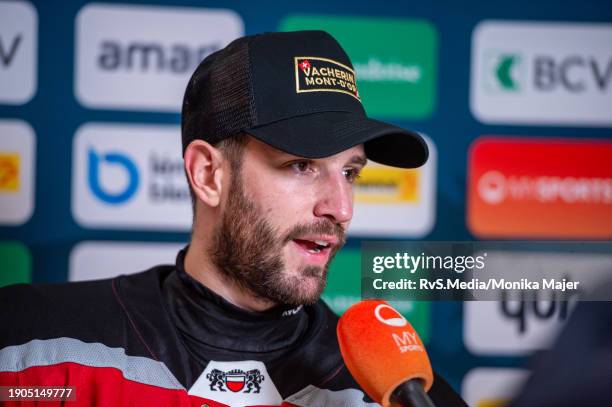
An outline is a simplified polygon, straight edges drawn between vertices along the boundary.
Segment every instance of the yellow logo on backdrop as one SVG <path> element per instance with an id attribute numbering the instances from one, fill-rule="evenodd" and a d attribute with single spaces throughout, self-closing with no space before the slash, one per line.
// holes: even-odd
<path id="1" fill-rule="evenodd" d="M 361 203 L 393 204 L 402 203 L 415 203 L 419 201 L 419 187 L 421 180 L 421 173 L 419 169 L 401 169 L 383 166 L 368 166 L 362 170 L 360 177 L 356 184 L 356 192 L 355 196 L 356 202 Z"/>
<path id="2" fill-rule="evenodd" d="M 19 189 L 19 170 L 20 158 L 18 154 L 14 153 L 0 153 L 0 192 L 17 192 Z"/>
<path id="3" fill-rule="evenodd" d="M 509 399 L 501 398 L 497 398 L 493 399 L 486 399 L 480 400 L 476 403 L 475 407 L 504 407 L 508 405 L 510 401 Z"/>

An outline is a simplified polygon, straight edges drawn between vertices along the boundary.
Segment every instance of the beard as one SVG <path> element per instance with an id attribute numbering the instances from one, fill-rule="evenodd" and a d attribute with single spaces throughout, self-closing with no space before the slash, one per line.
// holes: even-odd
<path id="1" fill-rule="evenodd" d="M 215 230 L 210 253 L 210 258 L 226 281 L 247 290 L 258 298 L 269 300 L 275 303 L 293 306 L 314 304 L 320 297 L 326 285 L 329 264 L 345 241 L 344 229 L 327 218 L 323 218 L 311 223 L 295 225 L 283 235 L 271 225 L 264 215 L 264 211 L 247 198 L 239 169 L 232 178 L 227 204 L 224 209 L 219 227 Z M 282 255 L 283 249 L 295 239 L 307 234 L 322 234 L 336 236 L 340 243 L 331 249 L 328 262 L 323 266 L 305 266 L 295 270 L 287 270 Z"/>

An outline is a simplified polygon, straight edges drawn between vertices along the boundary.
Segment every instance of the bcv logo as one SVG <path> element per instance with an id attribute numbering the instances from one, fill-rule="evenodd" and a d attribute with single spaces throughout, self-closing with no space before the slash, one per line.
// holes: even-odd
<path id="1" fill-rule="evenodd" d="M 137 168 L 133 161 L 127 155 L 117 152 L 109 152 L 101 154 L 98 153 L 91 147 L 88 152 L 88 184 L 93 194 L 99 199 L 109 204 L 114 205 L 122 204 L 129 200 L 137 191 L 139 184 L 139 173 Z M 114 167 L 114 168 L 124 173 L 117 177 L 112 177 L 111 182 L 115 181 L 123 175 L 127 182 L 123 182 L 124 186 L 119 185 L 119 188 L 104 185 L 104 181 L 101 179 L 103 171 L 102 166 Z"/>
<path id="2" fill-rule="evenodd" d="M 0 6 L 0 103 L 5 104 L 18 105 L 26 103 L 31 100 L 36 91 L 37 63 L 37 55 L 38 19 L 36 10 L 29 2 L 19 1 L 1 1 Z"/>
<path id="3" fill-rule="evenodd" d="M 564 124 L 609 127 L 612 122 L 612 49 L 612 24 L 562 23 L 543 21 L 516 21 L 486 20 L 479 23 L 473 32 L 472 43 L 470 107 L 476 118 L 485 123 L 515 123 L 519 124 L 556 125 Z"/>
<path id="4" fill-rule="evenodd" d="M 189 190 L 184 173 L 179 130 L 177 126 L 98 124 L 90 123 L 82 126 L 76 133 L 73 149 L 72 214 L 77 223 L 86 228 L 98 228 L 189 231 L 191 221 L 191 204 Z"/>

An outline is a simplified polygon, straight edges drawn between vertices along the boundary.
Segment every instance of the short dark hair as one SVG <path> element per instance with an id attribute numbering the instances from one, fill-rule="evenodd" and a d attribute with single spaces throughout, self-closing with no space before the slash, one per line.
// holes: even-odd
<path id="1" fill-rule="evenodd" d="M 248 141 L 248 135 L 244 133 L 240 133 L 235 136 L 223 140 L 218 142 L 213 146 L 221 151 L 225 158 L 229 161 L 231 169 L 233 173 L 240 171 L 242 164 L 242 158 L 245 147 Z M 196 211 L 196 197 L 192 187 L 187 177 L 189 191 L 192 205 L 193 220 L 195 223 Z"/>

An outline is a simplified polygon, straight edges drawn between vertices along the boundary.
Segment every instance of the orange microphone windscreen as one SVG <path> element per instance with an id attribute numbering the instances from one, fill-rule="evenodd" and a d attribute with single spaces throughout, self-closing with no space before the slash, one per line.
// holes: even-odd
<path id="1" fill-rule="evenodd" d="M 426 392 L 433 385 L 433 374 L 430 362 L 424 346 L 417 333 L 404 317 L 386 302 L 381 300 L 366 300 L 353 305 L 342 315 L 337 326 L 337 333 L 340 349 L 347 368 L 357 382 L 372 399 L 386 407 L 391 405 L 389 399 L 391 394 L 396 387 L 405 381 L 412 379 L 420 379 Z"/>

